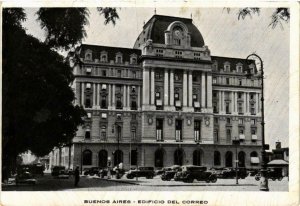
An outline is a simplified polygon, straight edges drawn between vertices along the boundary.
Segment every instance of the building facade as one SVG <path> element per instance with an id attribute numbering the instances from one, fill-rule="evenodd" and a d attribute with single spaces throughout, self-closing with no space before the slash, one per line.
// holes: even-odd
<path id="1" fill-rule="evenodd" d="M 73 86 L 76 99 L 74 103 L 83 106 L 87 113 L 84 125 L 79 128 L 71 146 L 54 149 L 50 155 L 50 165 L 64 165 L 72 168 L 78 164 L 81 168 L 98 167 L 106 167 L 111 161 L 112 167 L 122 162 L 125 169 L 137 166 L 153 166 L 157 168 L 174 165 L 181 165 L 190 164 L 211 167 L 234 167 L 236 157 L 240 167 L 255 168 L 259 167 L 261 156 L 262 143 L 261 138 L 261 84 L 255 64 L 244 59 L 212 56 L 200 32 L 192 22 L 193 19 L 154 15 L 144 26 L 132 49 L 82 44 L 76 51 L 82 64 L 70 63 L 74 70 L 75 79 Z M 233 140 L 239 140 L 239 145 L 233 144 Z"/>

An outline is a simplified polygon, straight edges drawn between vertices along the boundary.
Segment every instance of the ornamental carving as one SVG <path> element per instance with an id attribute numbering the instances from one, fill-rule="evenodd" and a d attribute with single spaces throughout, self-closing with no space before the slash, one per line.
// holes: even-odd
<path id="1" fill-rule="evenodd" d="M 192 118 L 191 117 L 187 117 L 187 121 L 186 121 L 188 126 L 190 126 L 192 121 Z"/>
<path id="2" fill-rule="evenodd" d="M 209 117 L 205 117 L 204 120 L 205 125 L 208 127 L 210 124 L 210 118 Z"/>
<path id="3" fill-rule="evenodd" d="M 173 123 L 173 116 L 169 116 L 167 117 L 168 121 L 168 125 L 171 126 Z"/>
<path id="4" fill-rule="evenodd" d="M 148 121 L 148 124 L 151 125 L 153 124 L 153 116 L 152 115 L 148 115 L 147 117 Z"/>

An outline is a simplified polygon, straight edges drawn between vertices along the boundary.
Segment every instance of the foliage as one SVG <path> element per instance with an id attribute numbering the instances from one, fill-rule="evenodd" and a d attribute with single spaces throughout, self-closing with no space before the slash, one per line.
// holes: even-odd
<path id="1" fill-rule="evenodd" d="M 68 49 L 76 44 L 81 42 L 82 39 L 86 37 L 86 32 L 84 27 L 88 24 L 88 20 L 89 12 L 87 8 L 40 8 L 37 13 L 38 17 L 38 21 L 40 22 L 42 28 L 46 29 L 47 34 L 46 39 L 46 43 L 50 46 L 56 48 L 61 48 Z"/>
<path id="2" fill-rule="evenodd" d="M 98 8 L 97 9 L 99 13 L 104 15 L 105 19 L 105 25 L 111 22 L 112 22 L 114 26 L 116 24 L 116 20 L 119 19 L 119 18 L 116 8 L 104 7 L 105 8 L 101 7 L 100 7 Z"/>
<path id="3" fill-rule="evenodd" d="M 4 157 L 9 156 L 15 157 L 19 154 L 28 150 L 39 156 L 47 154 L 53 147 L 70 141 L 74 136 L 78 125 L 83 123 L 81 117 L 85 115 L 84 109 L 72 104 L 74 99 L 74 94 L 70 86 L 74 78 L 71 69 L 63 57 L 59 55 L 47 45 L 40 42 L 35 38 L 26 34 L 23 28 L 20 27 L 20 23 L 12 21 L 20 21 L 25 18 L 21 14 L 12 19 L 10 15 L 14 9 L 4 9 L 3 16 L 3 55 L 3 99 L 2 103 L 3 109 L 3 128 L 2 132 L 3 140 L 3 151 Z"/>
<path id="4" fill-rule="evenodd" d="M 269 25 L 270 27 L 271 25 L 273 29 L 277 27 L 278 23 L 283 29 L 283 25 L 282 22 L 288 23 L 290 18 L 290 13 L 289 8 L 276 8 L 271 17 L 271 21 Z M 238 18 L 238 20 L 242 19 L 244 20 L 248 15 L 251 19 L 252 17 L 252 15 L 259 15 L 261 10 L 258 8 L 244 7 L 246 8 L 239 9 L 238 14 L 237 12 Z M 230 8 L 224 8 L 226 9 L 229 14 L 231 10 Z"/>

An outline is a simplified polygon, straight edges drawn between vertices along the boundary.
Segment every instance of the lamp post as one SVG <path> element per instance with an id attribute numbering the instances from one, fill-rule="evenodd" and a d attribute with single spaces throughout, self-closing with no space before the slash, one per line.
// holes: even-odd
<path id="1" fill-rule="evenodd" d="M 81 174 L 82 176 L 83 167 L 82 169 L 83 165 L 83 161 L 82 148 L 82 142 L 80 141 L 81 155 L 80 166 Z"/>
<path id="2" fill-rule="evenodd" d="M 249 60 L 250 57 L 254 57 L 258 58 L 260 62 L 261 72 L 260 76 L 261 80 L 261 88 L 262 86 L 261 95 L 261 113 L 262 119 L 261 123 L 262 131 L 262 152 L 261 150 L 262 158 L 262 165 L 260 183 L 260 190 L 263 191 L 269 191 L 268 184 L 268 179 L 266 176 L 267 172 L 266 157 L 266 153 L 265 149 L 267 148 L 265 142 L 265 129 L 264 124 L 265 126 L 264 117 L 264 73 L 263 62 L 262 60 L 257 54 L 253 53 L 249 55 L 248 55 L 246 59 L 247 60 Z"/>
<path id="3" fill-rule="evenodd" d="M 233 143 L 235 146 L 235 151 L 236 155 L 234 156 L 236 156 L 235 165 L 236 169 L 235 167 L 236 172 L 235 170 L 236 174 L 236 184 L 240 184 L 238 182 L 238 161 L 239 163 L 238 156 L 238 146 L 240 143 L 240 141 L 236 136 L 234 140 L 233 139 Z"/>

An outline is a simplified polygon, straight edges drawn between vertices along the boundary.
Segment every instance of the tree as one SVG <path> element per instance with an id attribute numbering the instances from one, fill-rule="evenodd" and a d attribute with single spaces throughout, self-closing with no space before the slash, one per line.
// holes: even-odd
<path id="1" fill-rule="evenodd" d="M 273 29 L 279 25 L 283 28 L 283 26 L 282 22 L 288 23 L 290 18 L 290 13 L 289 8 L 276 8 L 273 13 L 271 17 L 271 21 L 269 25 L 270 27 L 271 25 Z M 252 18 L 252 15 L 259 15 L 260 13 L 260 8 L 256 8 L 246 7 L 239 10 L 237 14 L 238 16 L 238 20 L 243 19 L 245 19 L 248 15 L 248 17 Z M 228 13 L 232 10 L 230 8 L 226 8 L 226 9 Z"/>
<path id="2" fill-rule="evenodd" d="M 2 126 L 2 172 L 5 179 L 16 165 L 17 156 L 21 153 L 29 150 L 37 156 L 42 156 L 48 154 L 54 147 L 63 145 L 70 142 L 74 136 L 79 125 L 83 123 L 82 117 L 86 114 L 82 107 L 73 105 L 74 98 L 74 94 L 70 86 L 74 78 L 71 68 L 65 58 L 59 55 L 55 50 L 61 48 L 68 49 L 79 43 L 86 35 L 84 27 L 88 22 L 88 10 L 85 8 L 65 9 L 47 8 L 41 8 L 37 13 L 41 26 L 47 30 L 47 37 L 45 42 L 41 42 L 35 38 L 27 34 L 20 24 L 27 19 L 23 9 L 17 8 L 5 8 L 3 12 L 3 77 Z"/>

